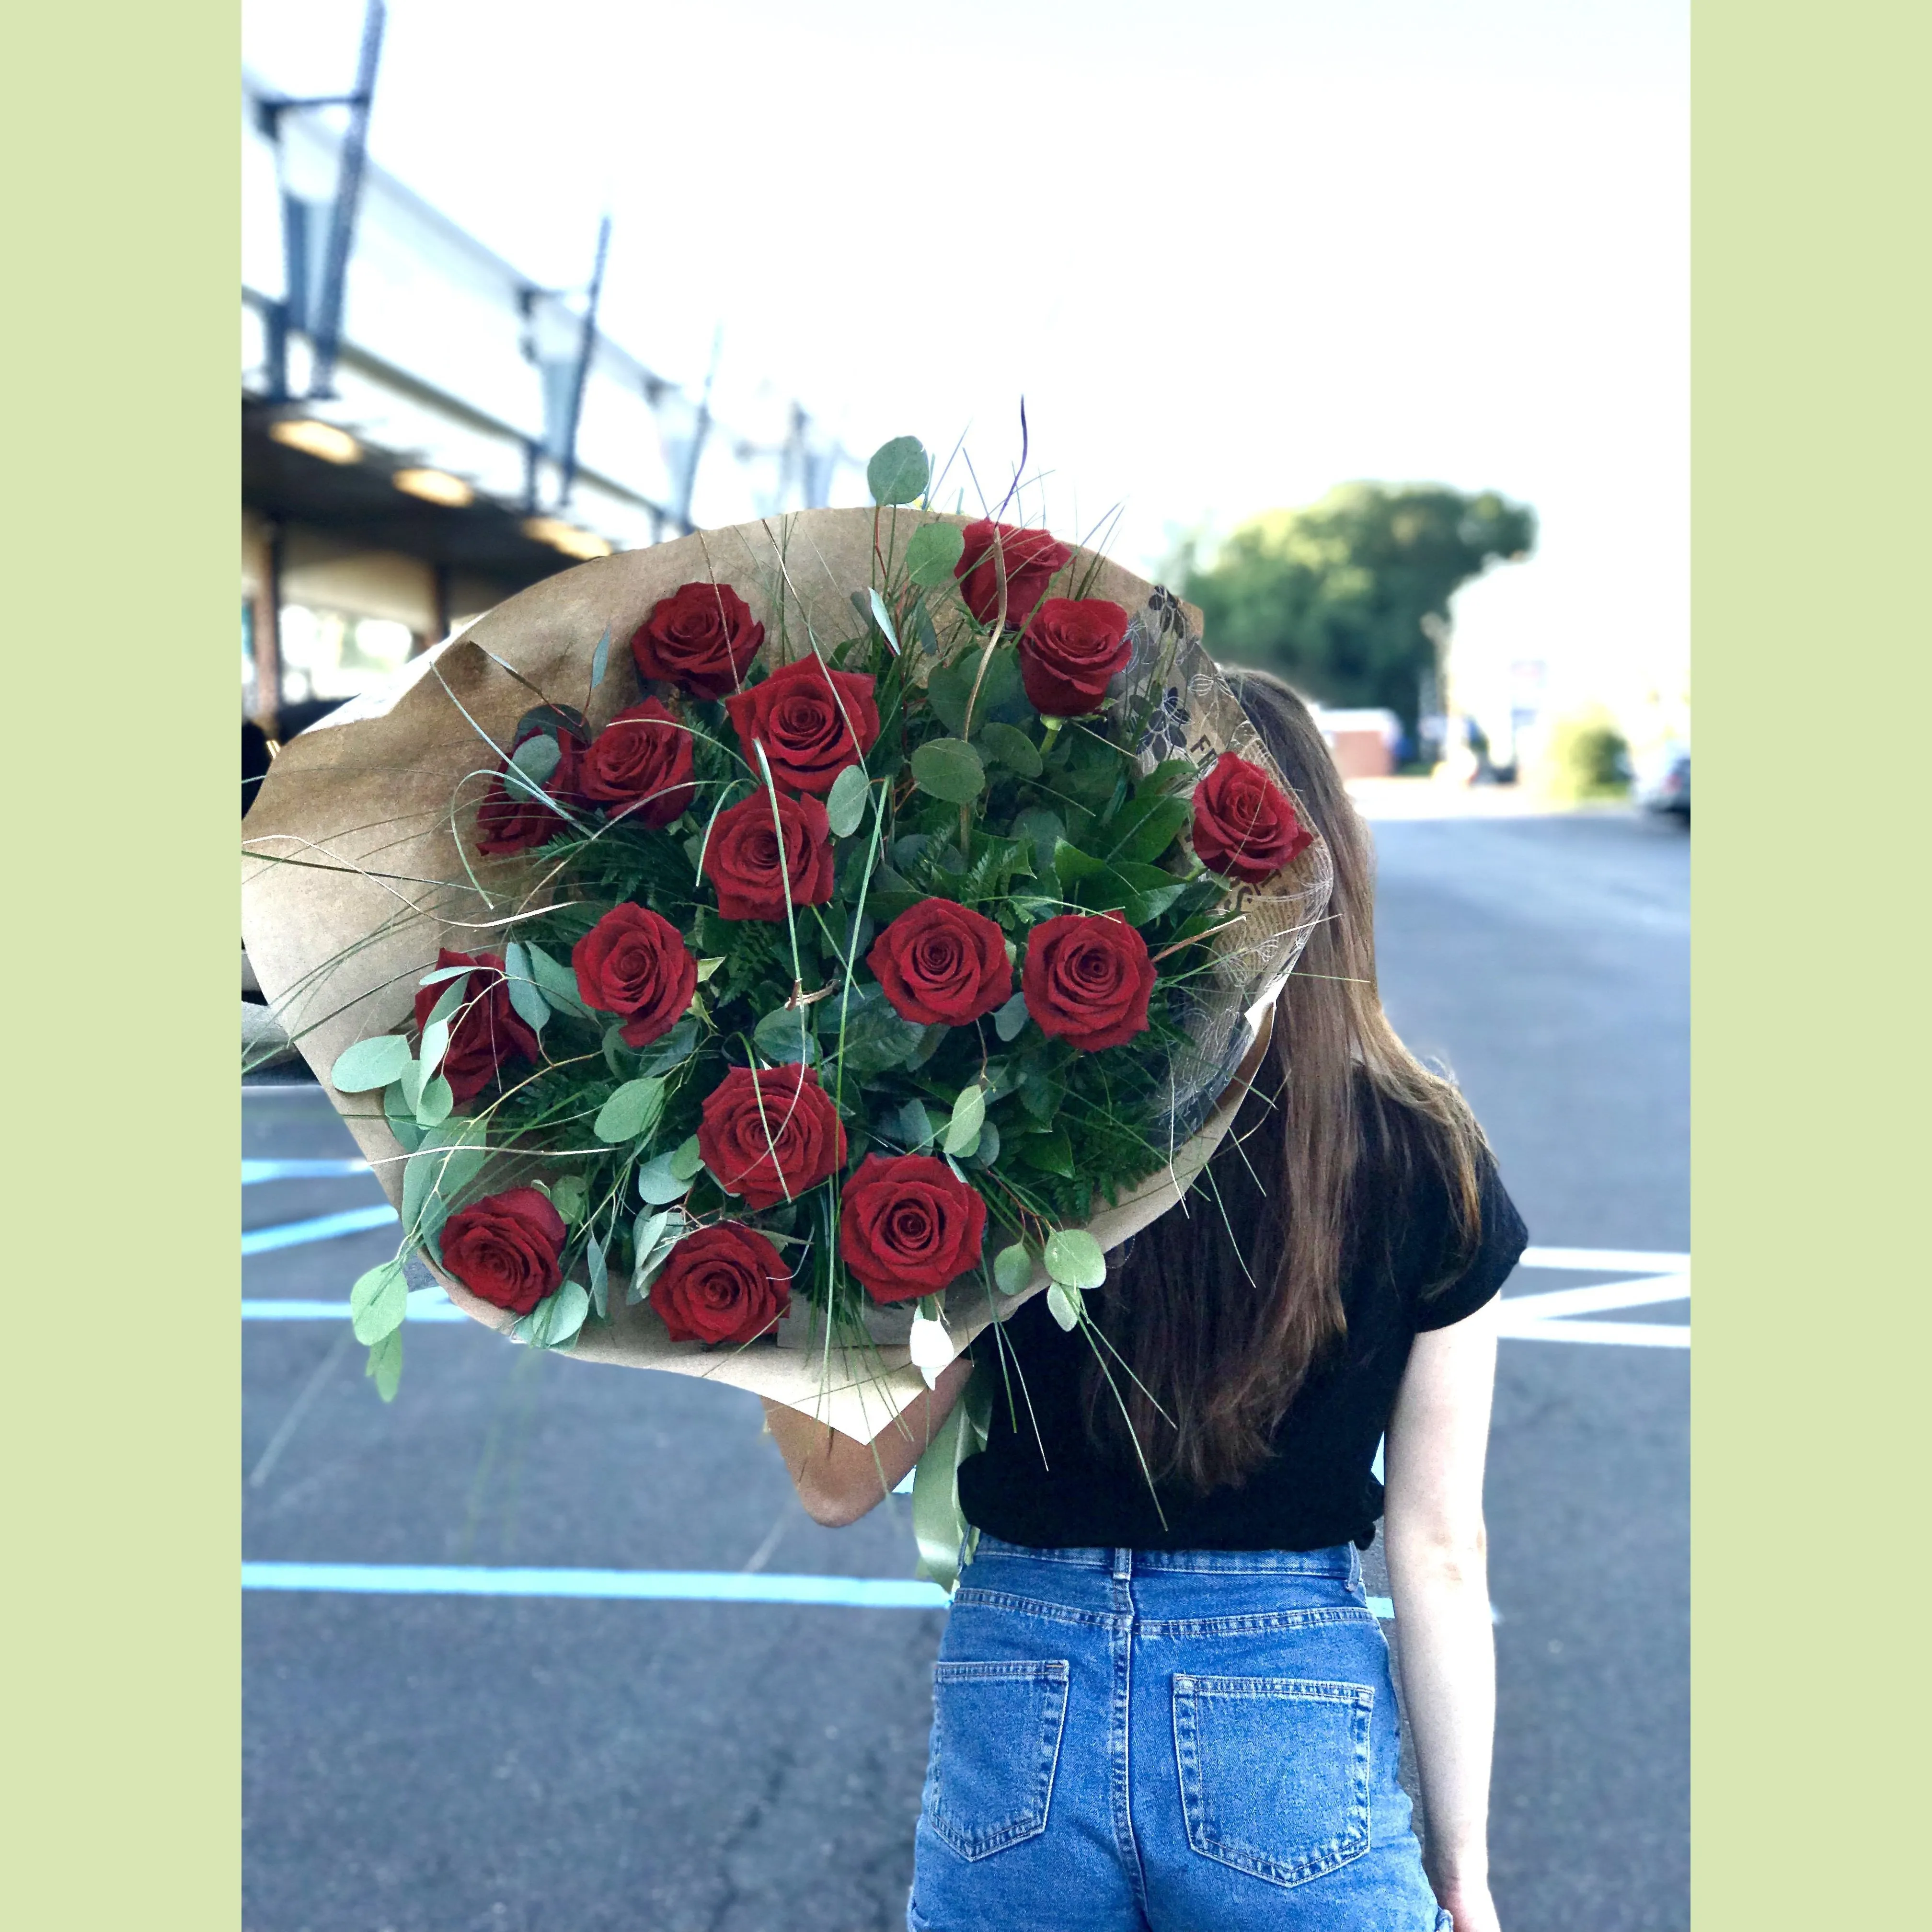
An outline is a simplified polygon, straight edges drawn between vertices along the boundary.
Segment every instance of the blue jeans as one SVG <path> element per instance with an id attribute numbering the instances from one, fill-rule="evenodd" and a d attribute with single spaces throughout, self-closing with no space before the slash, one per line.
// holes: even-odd
<path id="1" fill-rule="evenodd" d="M 1364 1595 L 1356 1551 L 1146 1552 L 1093 1549 L 1029 1550 L 982 1537 L 952 1608 L 934 1675 L 935 1715 L 908 1922 L 912 1932 L 1438 1932 L 1450 1926 L 1425 1880 L 1408 1798 L 1398 1784 L 1399 1732 L 1387 1644 Z"/>

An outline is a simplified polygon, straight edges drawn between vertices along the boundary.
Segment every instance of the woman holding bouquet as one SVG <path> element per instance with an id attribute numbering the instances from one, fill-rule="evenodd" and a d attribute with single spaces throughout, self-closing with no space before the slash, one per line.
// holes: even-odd
<path id="1" fill-rule="evenodd" d="M 935 1675 L 936 1717 L 908 1922 L 915 1932 L 998 1927 L 1001 1932 L 1495 1932 L 1485 1844 L 1495 1679 L 1480 1496 L 1495 1358 L 1495 1298 L 1527 1239 L 1475 1122 L 1454 1089 L 1420 1067 L 1390 1028 L 1375 989 L 1371 846 L 1306 707 L 1274 679 L 1235 672 L 1229 682 L 1334 855 L 1334 898 L 1276 1007 L 1272 1039 L 1238 1077 L 1252 1082 L 1232 1132 L 1190 1198 L 1116 1254 L 1096 1312 L 1106 1352 L 1052 1322 L 1037 1297 L 975 1348 L 994 1392 L 988 1446 L 961 1468 L 961 1500 L 981 1536 L 952 1608 Z M 808 1510 L 824 1524 L 855 1521 L 904 1476 L 964 1388 L 971 1365 L 957 1363 L 903 1431 L 862 1446 L 769 1402 L 770 1424 Z M 1382 1516 L 1429 1837 L 1424 1855 L 1397 1778 L 1399 1733 L 1386 1643 L 1363 1594 L 1359 1558 Z M 1372 1472 L 1384 1436 L 1387 1490 Z"/>

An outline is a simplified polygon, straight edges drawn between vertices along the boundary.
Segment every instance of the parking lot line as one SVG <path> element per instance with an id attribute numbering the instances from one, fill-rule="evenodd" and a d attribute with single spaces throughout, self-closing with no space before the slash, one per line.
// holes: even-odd
<path id="1" fill-rule="evenodd" d="M 430 1565 L 252 1562 L 242 1564 L 244 1590 L 767 1604 L 869 1608 L 946 1609 L 949 1599 L 937 1585 L 915 1580 L 791 1574 Z M 1370 1597 L 1370 1608 L 1384 1621 L 1393 1615 L 1390 1599 Z"/>
<path id="2" fill-rule="evenodd" d="M 306 1220 L 243 1231 L 241 1253 L 244 1257 L 298 1245 L 333 1239 L 394 1224 L 398 1218 L 395 1210 L 386 1202 Z"/>
<path id="3" fill-rule="evenodd" d="M 244 1159 L 242 1162 L 242 1184 L 244 1186 L 280 1180 L 344 1178 L 369 1172 L 368 1162 L 359 1159 Z"/>
<path id="4" fill-rule="evenodd" d="M 1647 1251 L 1531 1246 L 1524 1250 L 1519 1265 L 1528 1268 L 1651 1275 L 1688 1272 L 1691 1262 L 1690 1254 Z"/>

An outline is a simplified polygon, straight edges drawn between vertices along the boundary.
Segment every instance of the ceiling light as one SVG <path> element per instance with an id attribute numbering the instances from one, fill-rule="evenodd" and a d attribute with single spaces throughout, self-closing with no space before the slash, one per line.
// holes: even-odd
<path id="1" fill-rule="evenodd" d="M 333 425 L 312 419 L 278 421 L 270 426 L 268 434 L 272 440 L 320 459 L 338 464 L 349 464 L 360 460 L 362 448 L 353 436 Z"/>
<path id="2" fill-rule="evenodd" d="M 392 479 L 396 489 L 430 502 L 454 508 L 466 507 L 474 501 L 475 492 L 470 484 L 450 473 L 432 468 L 411 468 L 397 471 Z"/>
<path id="3" fill-rule="evenodd" d="M 587 560 L 610 556 L 614 548 L 608 541 L 556 518 L 536 517 L 524 520 L 521 527 L 525 536 L 572 556 Z"/>

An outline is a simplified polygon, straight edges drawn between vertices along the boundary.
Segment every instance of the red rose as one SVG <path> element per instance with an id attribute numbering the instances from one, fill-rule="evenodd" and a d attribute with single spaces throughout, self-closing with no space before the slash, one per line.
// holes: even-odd
<path id="1" fill-rule="evenodd" d="M 1030 620 L 1018 646 L 1025 694 L 1038 710 L 1048 716 L 1070 717 L 1094 712 L 1103 704 L 1108 682 L 1130 662 L 1133 649 L 1127 635 L 1130 615 L 1122 607 L 1106 599 L 1048 599 Z"/>
<path id="2" fill-rule="evenodd" d="M 726 709 L 755 776 L 760 776 L 752 748 L 754 740 L 763 742 L 776 784 L 820 796 L 829 791 L 839 771 L 868 752 L 878 738 L 880 724 L 872 675 L 831 671 L 814 654 L 783 667 L 753 687 L 727 698 Z"/>
<path id="3" fill-rule="evenodd" d="M 842 1190 L 839 1225 L 839 1248 L 844 1262 L 876 1301 L 888 1303 L 916 1298 L 942 1288 L 980 1262 L 986 1211 L 981 1196 L 940 1159 L 921 1154 L 890 1158 L 869 1154 Z"/>
<path id="4" fill-rule="evenodd" d="M 691 1005 L 697 982 L 697 964 L 676 928 L 655 912 L 627 902 L 608 912 L 573 948 L 572 959 L 580 996 L 587 1006 L 626 1018 L 620 1036 L 630 1046 L 641 1047 L 668 1032 Z"/>
<path id="5" fill-rule="evenodd" d="M 1232 753 L 1223 753 L 1193 793 L 1192 841 L 1196 854 L 1205 867 L 1249 884 L 1258 884 L 1276 874 L 1313 842 L 1313 835 L 1301 826 L 1292 801 L 1259 766 Z"/>
<path id="6" fill-rule="evenodd" d="M 967 1024 L 998 1008 L 1011 996 L 1012 974 L 1000 928 L 990 917 L 946 900 L 930 898 L 896 918 L 880 933 L 866 958 L 893 1009 L 902 1018 L 926 1024 Z"/>
<path id="7" fill-rule="evenodd" d="M 693 796 L 693 758 L 690 734 L 658 700 L 649 699 L 615 716 L 578 759 L 575 782 L 578 794 L 588 802 L 626 808 L 621 815 L 652 828 L 668 826 L 688 808 Z"/>
<path id="8" fill-rule="evenodd" d="M 670 681 L 702 698 L 715 699 L 736 688 L 765 637 L 764 626 L 753 620 L 748 606 L 729 586 L 700 581 L 684 584 L 670 598 L 658 602 L 630 642 L 639 676 Z"/>
<path id="9" fill-rule="evenodd" d="M 1118 1046 L 1148 1027 L 1148 1004 L 1156 978 L 1144 940 L 1119 912 L 1101 915 L 1068 914 L 1048 920 L 1030 930 L 1022 976 L 1027 1011 L 1048 1035 L 1064 1037 L 1079 1050 L 1091 1052 Z"/>
<path id="10" fill-rule="evenodd" d="M 778 795 L 775 809 L 772 793 L 764 790 L 718 814 L 704 855 L 703 870 L 717 889 L 719 914 L 728 920 L 784 920 L 788 884 L 791 904 L 820 905 L 830 900 L 834 882 L 834 856 L 825 808 L 816 797 Z M 782 863 L 779 836 L 783 833 Z"/>
<path id="11" fill-rule="evenodd" d="M 812 1069 L 788 1064 L 754 1072 L 747 1067 L 733 1068 L 704 1102 L 698 1137 L 701 1157 L 710 1172 L 726 1192 L 741 1196 L 753 1210 L 764 1210 L 802 1194 L 844 1166 L 847 1156 L 847 1137 L 834 1106 Z"/>
<path id="12" fill-rule="evenodd" d="M 482 970 L 465 976 L 445 1054 L 439 1069 L 458 1103 L 470 1100 L 488 1084 L 501 1064 L 513 1057 L 535 1063 L 540 1057 L 537 1034 L 516 1012 L 510 1003 L 502 956 L 487 952 L 474 955 L 446 949 L 439 950 L 436 968 L 472 966 Z M 418 1028 L 427 1024 L 430 1013 L 453 982 L 438 981 L 416 990 L 414 1013 Z"/>
<path id="13" fill-rule="evenodd" d="M 568 821 L 520 781 L 513 787 L 506 782 L 507 760 L 494 779 L 478 814 L 478 850 L 485 854 L 499 855 L 518 853 L 539 846 L 569 829 Z M 576 793 L 580 747 L 564 737 L 558 765 L 542 785 L 543 792 L 554 797 L 567 798 Z"/>
<path id="14" fill-rule="evenodd" d="M 650 1303 L 664 1322 L 672 1341 L 746 1343 L 771 1330 L 788 1306 L 792 1276 L 770 1240 L 742 1223 L 722 1222 L 700 1229 L 677 1242 L 650 1291 Z"/>
<path id="15" fill-rule="evenodd" d="M 968 609 L 980 623 L 992 623 L 1000 612 L 1000 570 L 1004 567 L 1006 587 L 1005 608 L 1008 622 L 1017 624 L 1028 615 L 1043 595 L 1052 576 L 1070 562 L 1073 552 L 1046 532 L 994 523 L 984 518 L 968 525 L 963 532 L 964 550 L 954 572 Z"/>
<path id="16" fill-rule="evenodd" d="M 524 1316 L 560 1286 L 562 1278 L 561 1255 L 566 1238 L 566 1224 L 549 1200 L 536 1188 L 523 1186 L 485 1198 L 452 1215 L 440 1231 L 440 1248 L 442 1265 L 472 1293 L 496 1306 Z"/>

